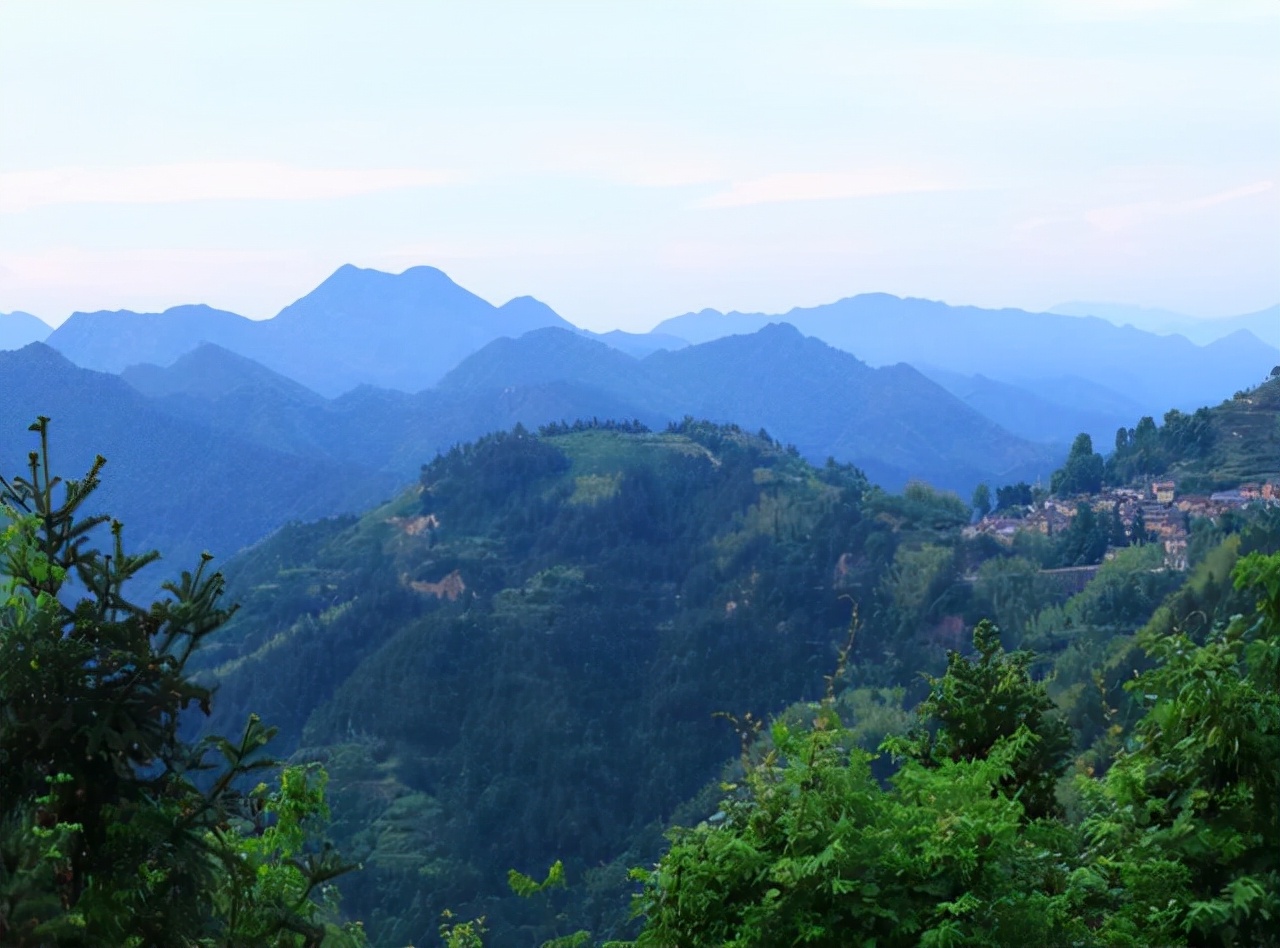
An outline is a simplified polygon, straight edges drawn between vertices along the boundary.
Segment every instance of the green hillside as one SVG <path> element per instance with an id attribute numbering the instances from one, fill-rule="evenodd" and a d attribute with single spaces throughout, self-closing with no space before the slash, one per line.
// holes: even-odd
<path id="1" fill-rule="evenodd" d="M 0 831 L 0 941 L 17 945 L 124 943 L 109 931 L 294 931 L 282 940 L 249 935 L 230 944 L 369 944 L 479 946 L 471 919 L 484 919 L 486 946 L 581 946 L 636 936 L 635 946 L 911 945 L 1277 945 L 1270 921 L 1280 906 L 1275 761 L 1280 745 L 1276 673 L 1280 631 L 1280 556 L 1280 511 L 1261 504 L 1194 526 L 1187 573 L 1168 568 L 1158 544 L 1121 548 L 1076 595 L 1015 551 L 961 529 L 970 514 L 959 499 L 919 485 L 885 496 L 851 466 L 811 467 L 794 450 L 735 427 L 688 421 L 656 433 L 632 422 L 516 429 L 458 447 L 424 467 L 418 486 L 367 515 L 289 526 L 228 564 L 235 618 L 215 606 L 222 576 L 186 576 L 150 609 L 124 603 L 110 572 L 146 561 L 85 552 L 70 529 L 81 487 L 56 511 L 24 481 L 0 482 L 6 518 L 0 571 L 14 578 L 0 621 L 0 759 L 22 762 Z M 274 753 L 292 755 L 275 788 L 248 777 L 275 728 Z M 39 918 L 90 926 L 67 941 L 45 939 Z M 57 597 L 73 566 L 91 597 L 73 607 Z M 55 851 L 37 829 L 88 848 Z M 245 733 L 238 745 L 195 733 L 198 718 L 205 733 Z M 201 778 L 215 749 L 229 770 Z M 343 925 L 328 881 L 341 875 L 342 901 Z M 160 933 L 145 943 L 189 943 Z M 627 921 L 632 895 L 644 918 Z"/>
<path id="2" fill-rule="evenodd" d="M 667 848 L 663 831 L 736 811 L 720 782 L 741 788 L 740 737 L 755 735 L 751 757 L 769 759 L 770 738 L 751 724 L 774 717 L 806 729 L 834 671 L 833 708 L 851 740 L 869 753 L 895 733 L 923 743 L 907 709 L 925 697 L 920 672 L 939 673 L 980 617 L 993 617 L 1005 647 L 1036 649 L 1013 660 L 1045 681 L 1042 706 L 1058 724 L 1054 765 L 1028 764 L 1046 814 L 1084 806 L 1065 771 L 1104 774 L 1145 712 L 1130 682 L 1152 666 L 1152 644 L 1189 629 L 1196 638 L 1253 606 L 1228 580 L 1241 553 L 1280 549 L 1280 517 L 1263 509 L 1235 521 L 1236 537 L 1209 527 L 1187 574 L 1167 569 L 1158 545 L 1122 549 L 1071 599 L 1055 579 L 1009 551 L 961 536 L 968 514 L 958 499 L 917 485 L 896 498 L 872 488 L 853 467 L 812 467 L 786 448 L 736 428 L 689 422 L 659 433 L 628 425 L 557 427 L 536 435 L 519 428 L 454 449 L 423 468 L 419 486 L 366 516 L 289 527 L 228 565 L 230 591 L 243 607 L 201 658 L 220 688 L 211 727 L 224 731 L 250 707 L 283 729 L 281 750 L 324 765 L 332 777 L 333 841 L 365 866 L 342 882 L 345 908 L 366 923 L 373 944 L 430 944 L 442 911 L 487 919 L 489 948 L 532 945 L 583 927 L 602 937 L 627 936 L 628 868 L 652 865 Z M 562 858 L 571 889 L 521 900 L 507 888 L 510 868 L 537 874 Z M 868 756 L 868 793 L 901 770 L 901 760 Z M 838 654 L 849 633 L 850 600 L 856 600 L 860 623 L 847 663 Z M 1026 886 L 1057 885 L 1032 871 Z M 662 925 L 662 906 L 650 903 L 650 921 Z M 1077 834 L 1075 822 L 1052 831 Z"/>
<path id="3" fill-rule="evenodd" d="M 1108 478 L 1116 483 L 1153 476 L 1168 476 L 1176 480 L 1181 492 L 1191 493 L 1234 488 L 1246 482 L 1280 482 L 1280 376 L 1254 388 L 1238 392 L 1234 397 L 1212 408 L 1202 408 L 1191 414 L 1170 411 L 1158 426 L 1152 418 L 1141 419 L 1135 428 L 1117 432 L 1116 453 L 1108 462 Z"/>
<path id="4" fill-rule="evenodd" d="M 1213 446 L 1200 464 L 1175 465 L 1173 470 L 1183 475 L 1199 474 L 1223 486 L 1230 486 L 1249 481 L 1280 481 L 1280 377 L 1266 383 L 1224 402 L 1210 412 L 1215 433 Z"/>
<path id="5" fill-rule="evenodd" d="M 717 777 L 737 742 L 716 712 L 763 716 L 820 693 L 848 627 L 851 594 L 857 596 L 866 622 L 864 679 L 888 681 L 894 670 L 874 659 L 915 641 L 939 664 L 943 645 L 922 639 L 894 643 L 901 629 L 929 629 L 963 591 L 951 546 L 969 513 L 957 499 L 917 487 L 902 497 L 884 496 L 849 466 L 813 467 L 777 444 L 730 427 L 688 423 L 663 433 L 612 427 L 494 435 L 452 451 L 424 468 L 420 486 L 361 518 L 290 527 L 228 565 L 231 594 L 243 608 L 202 658 L 221 685 L 213 730 L 223 730 L 249 706 L 281 728 L 284 744 L 325 761 L 334 778 L 336 832 L 344 849 L 364 858 L 367 870 L 343 884 L 352 911 L 367 919 L 378 945 L 424 940 L 444 907 L 502 920 L 506 933 L 492 944 L 522 944 L 522 925 L 546 932 L 546 919 L 506 893 L 505 872 L 564 858 L 577 874 L 633 851 L 652 860 L 667 819 Z M 625 901 L 618 877 L 603 878 L 616 912 Z"/>

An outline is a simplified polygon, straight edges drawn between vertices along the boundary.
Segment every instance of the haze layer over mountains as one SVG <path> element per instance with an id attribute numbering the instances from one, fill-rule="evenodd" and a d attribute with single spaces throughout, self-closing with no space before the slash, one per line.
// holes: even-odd
<path id="1" fill-rule="evenodd" d="M 1 465 L 17 470 L 29 446 L 17 436 L 36 414 L 52 414 L 64 461 L 74 469 L 92 462 L 86 444 L 113 461 L 112 485 L 137 487 L 146 472 L 166 471 L 166 511 L 139 497 L 103 497 L 140 535 L 137 540 L 185 557 L 201 542 L 230 553 L 287 521 L 362 509 L 414 477 L 420 465 L 453 444 L 520 423 L 530 427 L 581 418 L 634 419 L 655 428 L 688 416 L 762 429 L 819 464 L 829 457 L 860 466 L 874 482 L 896 490 L 913 478 L 965 493 L 979 482 L 1002 484 L 1048 476 L 1076 432 L 1088 431 L 1105 450 L 1118 429 L 1143 415 L 1216 403 L 1280 365 L 1280 351 L 1244 328 L 1204 345 L 1092 318 L 973 308 L 872 293 L 778 315 L 704 311 L 668 319 L 649 333 L 589 333 L 529 296 L 495 307 L 429 266 L 394 275 L 347 265 L 272 319 L 257 321 L 202 305 L 179 306 L 161 313 L 76 312 L 54 332 L 26 313 L 0 316 L 0 348 L 20 350 L 0 354 Z M 211 491 L 227 504 L 199 504 Z"/>
<path id="2" fill-rule="evenodd" d="M 436 383 L 467 356 L 493 340 L 551 326 L 592 336 L 635 357 L 756 331 L 771 323 L 785 322 L 876 367 L 906 362 L 954 388 L 963 387 L 955 376 L 975 376 L 1028 388 L 1057 405 L 1068 400 L 1087 409 L 1099 409 L 1097 392 L 1082 398 L 1091 386 L 1063 386 L 1062 379 L 1081 380 L 1114 392 L 1110 411 L 1186 409 L 1219 399 L 1274 364 L 1280 354 L 1280 313 L 1273 309 L 1231 319 L 1198 321 L 1162 313 L 1197 338 L 1152 332 L 1087 315 L 1092 309 L 1117 321 L 1157 311 L 1103 304 L 1065 304 L 1060 309 L 1073 315 L 985 309 L 879 294 L 866 294 L 779 314 L 702 311 L 666 319 L 650 333 L 584 333 L 532 297 L 518 297 L 498 307 L 463 289 L 434 267 L 415 267 L 397 275 L 347 265 L 272 319 L 257 321 L 201 305 L 178 306 L 158 314 L 121 311 L 77 312 L 50 334 L 37 319 L 21 312 L 0 317 L 0 348 L 14 348 L 42 338 L 81 367 L 117 373 L 140 362 L 166 366 L 205 341 L 242 354 L 330 398 L 363 384 L 415 393 Z"/>

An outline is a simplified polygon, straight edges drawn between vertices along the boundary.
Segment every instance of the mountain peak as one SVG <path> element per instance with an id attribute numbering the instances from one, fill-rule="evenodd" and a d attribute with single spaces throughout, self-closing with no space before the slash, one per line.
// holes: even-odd
<path id="1" fill-rule="evenodd" d="M 319 394 L 247 357 L 214 343 L 205 342 L 181 356 L 167 368 L 145 363 L 127 367 L 120 375 L 132 386 L 150 397 L 183 394 L 206 398 L 216 398 L 238 390 L 253 387 L 309 404 L 322 404 L 325 400 Z"/>
<path id="2" fill-rule="evenodd" d="M 201 303 L 181 304 L 164 310 L 160 315 L 171 318 L 188 319 L 219 318 L 230 316 L 239 319 L 246 319 L 248 318 L 225 310 L 221 310 Z"/>
<path id="3" fill-rule="evenodd" d="M 0 359 L 4 359 L 13 364 L 19 364 L 57 370 L 76 369 L 75 365 L 60 352 L 43 342 L 36 341 L 10 352 L 0 352 Z"/>
<path id="4" fill-rule="evenodd" d="M 0 350 L 18 349 L 32 342 L 44 341 L 50 334 L 53 329 L 37 317 L 25 312 L 17 311 L 8 314 L 0 313 Z"/>
<path id="5" fill-rule="evenodd" d="M 566 380 L 581 381 L 628 378 L 635 374 L 638 364 L 636 359 L 599 341 L 568 329 L 551 326 L 532 330 L 515 339 L 505 337 L 496 339 L 465 359 L 440 382 L 440 389 L 455 391 L 510 387 L 514 385 L 534 385 Z"/>
<path id="6" fill-rule="evenodd" d="M 283 309 L 271 323 L 287 324 L 300 320 L 348 323 L 353 317 L 364 321 L 371 317 L 398 320 L 415 317 L 425 310 L 437 310 L 442 308 L 472 310 L 490 306 L 486 302 L 458 285 L 441 270 L 427 266 L 416 266 L 397 274 L 345 264 L 309 293 Z"/>
<path id="7" fill-rule="evenodd" d="M 1253 332 L 1247 328 L 1241 328 L 1207 344 L 1204 348 L 1215 350 L 1230 350 L 1234 349 L 1251 350 L 1268 345 Z"/>
<path id="8" fill-rule="evenodd" d="M 283 310 L 280 315 L 288 313 L 304 301 L 314 299 L 364 300 L 375 297 L 456 291 L 467 293 L 441 270 L 428 266 L 411 267 L 397 274 L 372 268 L 364 268 L 348 263 L 338 268 L 310 292 Z"/>
<path id="9" fill-rule="evenodd" d="M 785 322 L 771 322 L 752 335 L 763 341 L 774 343 L 782 341 L 792 343 L 806 339 L 805 335 L 792 324 Z"/>

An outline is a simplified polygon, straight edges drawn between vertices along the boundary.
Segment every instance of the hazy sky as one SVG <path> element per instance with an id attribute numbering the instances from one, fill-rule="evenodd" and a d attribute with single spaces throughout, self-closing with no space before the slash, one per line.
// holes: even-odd
<path id="1" fill-rule="evenodd" d="M 1006 2 L 543 3 L 307 2 L 68 3 L 0 0 L 0 311 L 24 309 L 56 323 L 74 309 L 156 309 L 197 300 L 259 318 L 272 315 L 345 262 L 391 270 L 431 263 L 492 302 L 532 293 L 581 326 L 643 329 L 668 316 L 705 306 L 774 312 L 868 291 L 1035 309 L 1074 299 L 1114 300 L 1209 316 L 1257 310 L 1280 301 L 1280 5 L 1272 0 Z"/>

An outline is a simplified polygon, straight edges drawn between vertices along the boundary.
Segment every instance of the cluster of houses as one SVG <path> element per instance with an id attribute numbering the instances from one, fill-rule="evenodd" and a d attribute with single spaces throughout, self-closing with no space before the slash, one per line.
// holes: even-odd
<path id="1" fill-rule="evenodd" d="M 1164 546 L 1166 566 L 1176 569 L 1187 568 L 1187 544 L 1190 521 L 1196 518 L 1216 519 L 1228 511 L 1241 509 L 1253 503 L 1280 504 L 1280 483 L 1245 483 L 1236 488 L 1207 495 L 1179 494 L 1174 480 L 1151 482 L 1146 489 L 1125 487 L 1105 490 L 1098 494 L 1066 500 L 1049 497 L 1037 504 L 1019 510 L 1015 517 L 1002 512 L 987 516 L 965 529 L 968 536 L 987 535 L 1006 545 L 1012 545 L 1017 532 L 1028 530 L 1054 536 L 1069 527 L 1080 503 L 1089 503 L 1099 515 L 1109 517 L 1116 510 L 1131 537 L 1136 524 Z"/>

